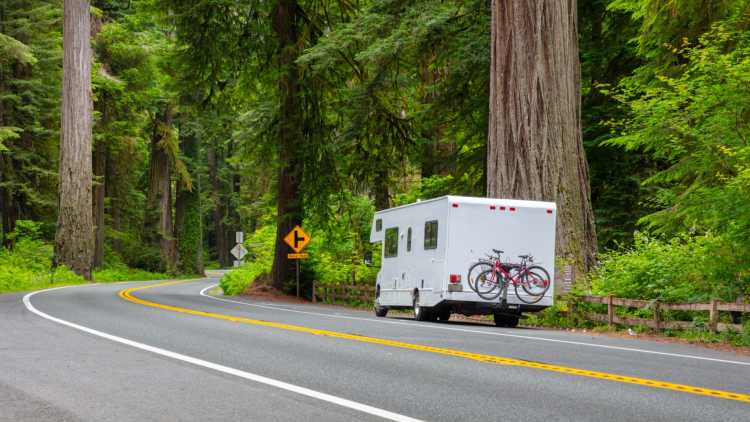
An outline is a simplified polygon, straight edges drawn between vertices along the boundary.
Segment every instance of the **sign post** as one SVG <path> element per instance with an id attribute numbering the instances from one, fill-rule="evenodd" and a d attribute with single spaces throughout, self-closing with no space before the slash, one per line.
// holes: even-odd
<path id="1" fill-rule="evenodd" d="M 234 262 L 234 267 L 239 267 L 243 258 L 247 255 L 248 251 L 245 248 L 243 244 L 244 238 L 244 233 L 239 230 L 236 234 L 236 244 L 230 251 L 236 259 Z"/>
<path id="2" fill-rule="evenodd" d="M 301 252 L 308 243 L 309 243 L 311 239 L 302 229 L 298 224 L 284 237 L 284 241 L 291 247 L 294 253 L 288 253 L 287 257 L 290 259 L 296 260 L 296 289 L 297 297 L 300 298 L 300 260 L 309 258 L 309 254 Z"/>

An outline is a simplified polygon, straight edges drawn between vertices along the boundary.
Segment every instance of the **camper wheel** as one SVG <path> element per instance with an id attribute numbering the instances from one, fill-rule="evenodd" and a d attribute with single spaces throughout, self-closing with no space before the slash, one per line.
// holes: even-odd
<path id="1" fill-rule="evenodd" d="M 437 319 L 444 322 L 450 320 L 451 310 L 449 306 L 442 306 L 437 313 Z"/>
<path id="2" fill-rule="evenodd" d="M 434 320 L 433 315 L 432 309 L 428 307 L 424 307 L 419 304 L 419 292 L 415 290 L 413 297 L 414 297 L 413 302 L 413 308 L 415 320 L 420 321 L 430 321 Z"/>
<path id="3" fill-rule="evenodd" d="M 514 328 L 518 326 L 519 320 L 519 316 L 505 314 L 499 313 L 494 313 L 494 321 L 496 326 L 501 327 Z"/>
<path id="4" fill-rule="evenodd" d="M 388 308 L 383 306 L 380 306 L 376 305 L 375 308 L 375 315 L 378 317 L 384 317 L 386 316 L 388 312 Z"/>

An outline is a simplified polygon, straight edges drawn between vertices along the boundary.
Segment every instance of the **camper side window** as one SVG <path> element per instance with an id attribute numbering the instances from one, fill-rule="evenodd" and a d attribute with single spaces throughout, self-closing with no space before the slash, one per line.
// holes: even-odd
<path id="1" fill-rule="evenodd" d="M 407 252 L 409 252 L 411 251 L 412 239 L 412 229 L 410 226 L 407 231 L 407 244 L 406 249 L 407 247 Z"/>
<path id="2" fill-rule="evenodd" d="M 398 253 L 398 241 L 399 231 L 398 227 L 395 227 L 386 229 L 385 233 L 384 252 L 384 257 L 387 258 L 396 257 Z"/>
<path id="3" fill-rule="evenodd" d="M 375 226 L 376 232 L 378 232 L 382 231 L 382 219 L 377 219 L 376 222 L 376 228 Z"/>
<path id="4" fill-rule="evenodd" d="M 436 220 L 425 222 L 424 239 L 424 248 L 425 250 L 437 248 L 438 234 L 438 221 Z"/>

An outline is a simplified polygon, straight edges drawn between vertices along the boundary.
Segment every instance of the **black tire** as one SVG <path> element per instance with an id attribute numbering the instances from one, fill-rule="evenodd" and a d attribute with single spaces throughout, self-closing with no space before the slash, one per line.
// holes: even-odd
<path id="1" fill-rule="evenodd" d="M 549 289 L 551 283 L 547 273 L 542 267 L 534 266 L 528 268 L 526 272 L 520 276 L 521 279 L 519 283 L 515 284 L 515 292 L 517 297 L 523 302 L 529 304 L 533 304 L 539 302 L 544 296 Z M 523 291 L 523 295 L 519 290 L 519 284 Z M 534 288 L 531 286 L 537 286 Z"/>
<path id="2" fill-rule="evenodd" d="M 482 272 L 493 269 L 493 265 L 489 262 L 479 261 L 470 266 L 467 275 L 467 282 L 469 286 L 472 290 L 476 291 L 475 282 L 476 279 Z"/>
<path id="3" fill-rule="evenodd" d="M 505 287 L 505 281 L 503 277 L 493 269 L 482 272 L 478 277 L 475 286 L 475 292 L 482 298 L 486 300 L 493 300 L 497 298 L 502 294 Z"/>
<path id="4" fill-rule="evenodd" d="M 387 314 L 389 309 L 387 307 L 379 306 L 376 305 L 375 308 L 374 312 L 377 317 L 386 317 Z"/>
<path id="5" fill-rule="evenodd" d="M 514 328 L 518 327 L 519 320 L 519 316 L 513 316 L 504 314 L 494 313 L 494 319 L 495 325 L 499 327 Z"/>
<path id="6" fill-rule="evenodd" d="M 445 307 L 440 308 L 438 312 L 437 313 L 437 319 L 444 322 L 449 320 L 451 315 L 451 311 L 449 307 L 447 306 L 443 306 Z"/>
<path id="7" fill-rule="evenodd" d="M 431 308 L 419 305 L 419 294 L 417 293 L 414 297 L 413 303 L 414 319 L 418 321 L 430 321 L 432 317 L 432 312 Z"/>

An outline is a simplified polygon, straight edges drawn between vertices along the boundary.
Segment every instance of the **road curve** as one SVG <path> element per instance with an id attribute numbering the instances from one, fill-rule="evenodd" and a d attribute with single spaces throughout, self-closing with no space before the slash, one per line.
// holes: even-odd
<path id="1" fill-rule="evenodd" d="M 268 303 L 241 298 L 211 297 L 207 292 L 215 278 L 174 284 L 136 283 L 79 286 L 39 292 L 23 299 L 24 295 L 0 295 L 0 420 L 234 420 L 252 418 L 256 420 L 507 420 L 514 417 L 523 420 L 750 420 L 750 358 L 689 346 L 543 330 L 507 329 L 462 323 L 420 323 L 404 318 L 375 318 L 368 313 L 323 306 Z"/>

